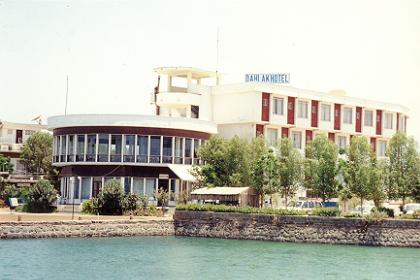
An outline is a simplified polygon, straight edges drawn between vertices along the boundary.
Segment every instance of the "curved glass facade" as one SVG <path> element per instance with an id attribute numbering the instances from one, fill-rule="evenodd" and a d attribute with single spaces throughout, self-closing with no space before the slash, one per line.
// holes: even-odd
<path id="1" fill-rule="evenodd" d="M 87 134 L 74 134 L 54 136 L 53 163 L 60 163 L 87 162 L 110 163 L 143 163 L 166 164 L 184 164 L 188 165 L 195 164 L 200 164 L 200 159 L 198 158 L 197 151 L 204 142 L 204 139 L 170 136 L 148 135 L 120 134 L 94 134 L 91 133 Z"/>

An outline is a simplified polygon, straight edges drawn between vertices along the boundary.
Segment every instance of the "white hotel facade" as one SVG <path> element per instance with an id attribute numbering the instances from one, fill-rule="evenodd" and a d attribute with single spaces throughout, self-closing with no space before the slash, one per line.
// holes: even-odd
<path id="1" fill-rule="evenodd" d="M 306 144 L 318 134 L 324 133 L 342 149 L 349 145 L 351 137 L 362 134 L 368 137 L 373 148 L 379 157 L 384 156 L 388 141 L 397 130 L 406 132 L 408 108 L 399 105 L 357 98 L 349 97 L 343 92 L 337 91 L 326 93 L 299 89 L 281 84 L 254 82 L 221 85 L 218 73 L 187 67 L 166 67 L 154 69 L 159 76 L 165 76 L 167 83 L 156 87 L 152 98 L 156 108 L 155 116 L 129 115 L 77 115 L 57 116 L 49 118 L 48 124 L 54 135 L 54 165 L 61 168 L 61 192 L 64 201 L 68 203 L 79 203 L 94 196 L 108 179 L 120 179 L 127 192 L 133 192 L 147 195 L 151 197 L 158 187 L 164 187 L 170 192 L 171 204 L 175 204 L 181 193 L 190 191 L 193 178 L 189 172 L 191 164 L 201 164 L 195 152 L 211 135 L 218 134 L 228 138 L 237 135 L 242 138 L 251 139 L 259 135 L 264 135 L 270 145 L 283 137 L 291 138 L 295 146 L 303 153 Z M 278 77 L 280 81 L 289 77 Z"/>

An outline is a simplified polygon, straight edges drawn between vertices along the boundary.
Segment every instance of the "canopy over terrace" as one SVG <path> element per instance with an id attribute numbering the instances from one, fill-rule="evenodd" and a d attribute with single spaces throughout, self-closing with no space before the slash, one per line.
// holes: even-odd
<path id="1" fill-rule="evenodd" d="M 208 187 L 195 190 L 191 192 L 191 200 L 207 201 L 216 202 L 223 204 L 228 204 L 242 206 L 249 206 L 258 207 L 258 196 L 253 188 L 247 187 L 222 187 L 206 188 Z"/>

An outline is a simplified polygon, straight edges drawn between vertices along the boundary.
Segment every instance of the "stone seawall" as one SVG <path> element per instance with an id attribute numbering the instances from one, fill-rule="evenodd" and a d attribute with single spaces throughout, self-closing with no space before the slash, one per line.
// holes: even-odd
<path id="1" fill-rule="evenodd" d="M 43 222 L 0 222 L 0 239 L 36 238 L 54 238 L 77 237 L 104 237 L 127 236 L 165 236 L 174 235 L 174 224 L 172 220 L 154 220 L 140 221 L 132 220 L 96 221 L 65 221 Z"/>
<path id="2" fill-rule="evenodd" d="M 295 242 L 363 245 L 380 246 L 411 247 L 420 248 L 420 221 L 412 220 L 397 220 L 369 221 L 362 219 L 328 218 L 320 217 L 290 216 L 257 215 L 252 214 L 182 211 L 177 210 L 174 215 L 175 235 L 182 236 L 208 237 L 234 239 L 244 239 Z"/>

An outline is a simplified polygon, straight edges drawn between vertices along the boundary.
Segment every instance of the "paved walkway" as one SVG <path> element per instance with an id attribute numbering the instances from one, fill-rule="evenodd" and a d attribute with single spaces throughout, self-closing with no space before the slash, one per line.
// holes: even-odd
<path id="1" fill-rule="evenodd" d="M 22 221 L 65 221 L 72 220 L 72 213 L 61 212 L 49 213 L 48 214 L 42 213 L 26 213 L 11 211 L 7 208 L 0 208 L 0 221 L 18 221 L 19 218 Z M 127 220 L 131 218 L 128 216 L 102 216 L 90 215 L 79 213 L 74 213 L 74 220 Z M 173 211 L 169 211 L 164 217 L 148 216 L 133 216 L 133 220 L 172 220 Z"/>

